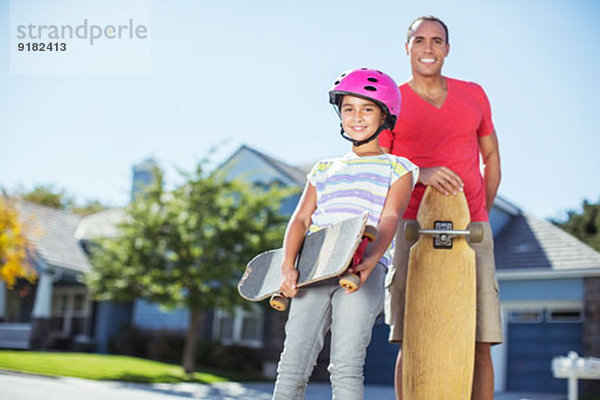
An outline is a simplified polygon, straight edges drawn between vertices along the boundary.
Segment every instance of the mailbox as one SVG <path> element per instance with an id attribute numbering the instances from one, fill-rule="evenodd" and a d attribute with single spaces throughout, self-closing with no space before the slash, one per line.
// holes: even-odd
<path id="1" fill-rule="evenodd" d="M 562 356 L 554 357 L 552 361 L 552 370 L 555 378 L 559 378 L 568 379 L 568 400 L 578 400 L 577 385 L 578 379 L 600 379 L 600 358 L 595 358 L 591 357 L 585 358 L 580 357 L 576 352 L 572 351 L 566 357 Z"/>
<path id="2" fill-rule="evenodd" d="M 570 352 L 567 357 L 562 356 L 553 358 L 552 363 L 552 370 L 555 378 L 569 378 L 574 376 L 580 379 L 600 379 L 600 358 L 595 358 L 591 357 L 585 358 L 579 357 L 576 352 Z"/>

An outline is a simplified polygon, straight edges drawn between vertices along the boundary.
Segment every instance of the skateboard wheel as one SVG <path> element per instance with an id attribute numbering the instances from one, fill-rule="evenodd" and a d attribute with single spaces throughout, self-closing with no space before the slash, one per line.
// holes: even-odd
<path id="1" fill-rule="evenodd" d="M 285 311 L 288 307 L 289 303 L 289 299 L 281 295 L 273 295 L 270 300 L 269 303 L 272 308 L 278 311 Z"/>
<path id="2" fill-rule="evenodd" d="M 377 232 L 376 228 L 370 225 L 367 225 L 363 234 L 363 237 L 365 237 L 371 242 L 375 241 L 376 240 Z"/>
<path id="3" fill-rule="evenodd" d="M 360 285 L 360 280 L 359 276 L 354 274 L 348 273 L 346 273 L 339 279 L 339 283 L 341 287 L 347 290 L 352 292 L 358 290 Z"/>
<path id="4" fill-rule="evenodd" d="M 418 240 L 419 236 L 419 225 L 417 221 L 408 221 L 406 222 L 405 223 L 405 237 L 408 242 L 414 242 Z"/>
<path id="5" fill-rule="evenodd" d="M 484 232 L 483 227 L 482 225 L 478 223 L 473 223 L 475 224 L 470 224 L 468 229 L 469 229 L 470 234 L 469 235 L 469 242 L 474 243 L 481 243 L 483 240 L 484 236 Z"/>

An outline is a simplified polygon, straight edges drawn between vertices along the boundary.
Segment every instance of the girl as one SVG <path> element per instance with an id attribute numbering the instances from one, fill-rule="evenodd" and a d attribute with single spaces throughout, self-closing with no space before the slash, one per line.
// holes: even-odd
<path id="1" fill-rule="evenodd" d="M 326 333 L 331 328 L 331 352 L 329 369 L 334 399 L 363 399 L 363 366 L 375 319 L 382 310 L 384 294 L 384 278 L 390 255 L 397 224 L 407 204 L 414 183 L 417 179 L 418 168 L 407 159 L 384 153 L 376 140 L 382 129 L 393 129 L 399 113 L 401 97 L 397 85 L 390 77 L 379 71 L 364 68 L 340 74 L 329 93 L 330 101 L 340 116 L 343 137 L 352 142 L 352 151 L 345 156 L 319 161 L 308 175 L 308 181 L 298 205 L 288 224 L 283 244 L 282 281 L 280 289 L 285 296 L 293 298 L 286 327 L 286 337 L 279 365 L 273 399 L 302 399 L 309 378 L 323 344 Z M 368 246 L 363 259 L 354 269 L 361 279 L 360 290 L 349 294 L 338 285 L 337 279 L 298 290 L 296 283 L 298 275 L 294 265 L 305 235 L 362 213 L 369 211 L 369 224 L 377 226 L 377 239 Z"/>

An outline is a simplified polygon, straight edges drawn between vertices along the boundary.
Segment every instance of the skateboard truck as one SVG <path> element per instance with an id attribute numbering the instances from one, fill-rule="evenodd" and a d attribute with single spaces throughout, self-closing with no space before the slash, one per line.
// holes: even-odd
<path id="1" fill-rule="evenodd" d="M 357 249 L 349 266 L 356 266 L 361 262 L 365 251 L 368 244 L 376 239 L 376 228 L 367 225 L 363 234 L 363 238 Z M 359 289 L 361 280 L 357 274 L 346 272 L 339 278 L 339 285 L 350 292 L 353 292 Z M 281 294 L 277 294 L 270 297 L 269 303 L 272 308 L 278 311 L 285 311 L 289 305 L 289 299 Z"/>
<path id="2" fill-rule="evenodd" d="M 468 229 L 464 230 L 457 230 L 453 229 L 453 223 L 449 221 L 434 221 L 434 229 L 421 229 L 417 221 L 407 221 L 405 224 L 405 237 L 407 241 L 416 241 L 419 237 L 419 235 L 426 235 L 433 236 L 434 244 L 434 248 L 441 249 L 448 249 L 452 248 L 454 238 L 458 236 L 463 236 L 468 237 L 471 243 L 478 243 L 482 242 L 484 234 L 482 225 L 477 223 L 473 224 L 469 224 Z"/>

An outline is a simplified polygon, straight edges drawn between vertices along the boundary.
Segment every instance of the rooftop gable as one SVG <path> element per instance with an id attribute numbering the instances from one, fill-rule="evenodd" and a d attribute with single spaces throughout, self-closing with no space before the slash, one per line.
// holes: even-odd
<path id="1" fill-rule="evenodd" d="M 227 179 L 235 179 L 237 178 L 254 183 L 269 184 L 273 182 L 280 182 L 287 186 L 304 186 L 306 179 L 306 172 L 299 168 L 287 164 L 263 153 L 246 145 L 242 145 L 238 150 L 218 167 L 217 170 L 224 171 Z"/>
<path id="2" fill-rule="evenodd" d="M 521 212 L 510 221 L 497 236 L 495 240 L 495 254 L 497 271 L 508 270 L 540 270 L 555 271 L 596 269 L 600 272 L 600 253 L 588 246 L 560 228 L 547 221 L 539 219 L 526 213 Z"/>
<path id="3" fill-rule="evenodd" d="M 90 271 L 91 266 L 83 249 L 74 234 L 81 221 L 81 217 L 75 214 L 34 203 L 23 201 L 16 201 L 16 208 L 19 218 L 26 227 L 26 237 L 34 246 L 36 256 L 41 258 L 44 263 L 52 267 L 56 267 L 78 272 L 86 273 Z"/>

